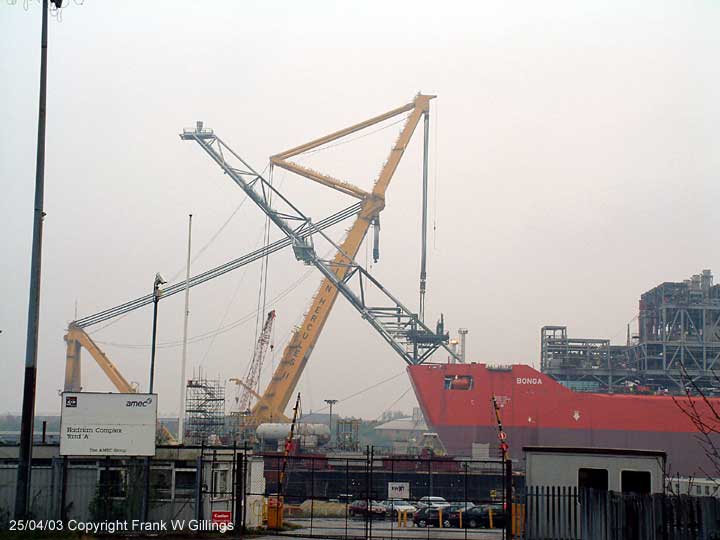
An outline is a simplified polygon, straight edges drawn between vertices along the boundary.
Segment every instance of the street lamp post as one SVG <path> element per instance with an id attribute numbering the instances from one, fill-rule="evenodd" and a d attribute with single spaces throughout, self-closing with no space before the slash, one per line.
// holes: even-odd
<path id="1" fill-rule="evenodd" d="M 153 319 L 152 332 L 151 355 L 151 359 L 149 383 L 149 393 L 152 394 L 154 386 L 154 372 L 156 348 L 157 321 L 158 305 L 161 294 L 160 285 L 167 283 L 163 278 L 160 273 L 157 273 L 155 277 L 153 288 Z"/>
<path id="2" fill-rule="evenodd" d="M 161 294 L 160 286 L 167 283 L 163 278 L 160 273 L 156 273 L 153 286 L 153 320 L 152 327 L 151 358 L 149 384 L 148 394 L 152 394 L 154 387 L 154 373 L 156 346 L 157 324 L 158 305 Z M 146 456 L 144 466 L 145 471 L 144 478 L 144 487 L 142 503 L 142 518 L 143 522 L 148 522 L 149 514 L 150 480 L 150 458 Z"/>
<path id="3" fill-rule="evenodd" d="M 33 429 L 34 425 L 35 409 L 40 301 L 41 270 L 44 206 L 44 188 L 46 121 L 47 58 L 48 40 L 48 18 L 49 4 L 48 0 L 42 0 L 39 103 L 33 220 L 30 279 L 24 380 L 19 455 L 17 473 L 14 515 L 16 519 L 26 518 L 28 511 L 32 466 Z M 57 10 L 62 6 L 62 0 L 50 0 Z"/>
<path id="4" fill-rule="evenodd" d="M 330 416 L 329 425 L 330 435 L 330 439 L 331 445 L 334 441 L 332 440 L 334 439 L 332 429 L 332 415 L 333 405 L 339 401 L 335 399 L 327 399 L 323 401 L 330 406 Z"/>

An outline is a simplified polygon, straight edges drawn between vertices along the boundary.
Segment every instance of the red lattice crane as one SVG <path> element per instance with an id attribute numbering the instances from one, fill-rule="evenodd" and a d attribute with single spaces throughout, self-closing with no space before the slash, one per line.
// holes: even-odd
<path id="1" fill-rule="evenodd" d="M 236 379 L 230 379 L 241 387 L 241 391 L 238 401 L 238 409 L 241 414 L 249 410 L 252 397 L 260 398 L 257 391 L 261 370 L 268 348 L 273 348 L 270 344 L 270 339 L 272 328 L 276 314 L 275 310 L 271 310 L 268 314 L 257 342 L 244 380 Z"/>

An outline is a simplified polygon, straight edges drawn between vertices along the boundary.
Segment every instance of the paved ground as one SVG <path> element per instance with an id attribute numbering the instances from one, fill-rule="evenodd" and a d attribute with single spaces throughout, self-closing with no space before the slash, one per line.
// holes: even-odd
<path id="1" fill-rule="evenodd" d="M 372 521 L 372 536 L 369 535 L 369 523 L 367 532 L 364 520 L 350 520 L 346 522 L 344 518 L 316 518 L 311 521 L 309 518 L 295 518 L 286 521 L 300 527 L 292 531 L 285 532 L 284 536 L 289 534 L 298 539 L 309 538 L 313 536 L 320 537 L 324 535 L 343 538 L 366 538 L 366 531 L 369 538 L 386 539 L 394 538 L 403 539 L 491 540 L 502 540 L 503 534 L 502 530 L 430 528 L 421 528 L 413 527 L 411 523 L 409 528 L 398 528 L 396 521 Z M 269 540 L 278 537 L 274 536 L 263 536 L 261 540 Z"/>

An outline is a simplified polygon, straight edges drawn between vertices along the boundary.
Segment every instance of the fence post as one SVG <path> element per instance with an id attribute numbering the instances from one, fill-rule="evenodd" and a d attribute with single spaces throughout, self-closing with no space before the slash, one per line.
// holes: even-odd
<path id="1" fill-rule="evenodd" d="M 61 471 L 61 485 L 60 508 L 60 518 L 64 523 L 67 522 L 67 513 L 66 509 L 67 505 L 67 490 L 68 470 L 67 455 L 62 456 Z"/>
<path id="2" fill-rule="evenodd" d="M 369 474 L 369 488 L 370 498 L 368 510 L 370 515 L 369 534 L 368 538 L 372 539 L 373 516 L 372 507 L 372 503 L 374 498 L 373 483 L 374 478 L 373 477 L 374 451 L 374 446 L 370 446 L 370 451 Z"/>
<path id="3" fill-rule="evenodd" d="M 195 510 L 195 518 L 198 522 L 203 519 L 202 498 L 203 466 L 203 459 L 202 455 L 196 457 L 196 473 L 195 496 L 196 505 Z"/>
<path id="4" fill-rule="evenodd" d="M 111 499 L 113 487 L 110 478 L 110 457 L 106 456 L 104 460 L 105 472 L 106 479 L 105 480 L 105 494 L 103 497 L 102 515 L 104 520 L 110 520 L 110 508 L 112 504 L 112 499 Z M 147 507 L 149 513 L 149 491 L 148 496 Z M 147 470 L 148 478 L 149 476 L 149 465 Z M 149 519 L 145 519 L 145 521 L 149 521 Z M 101 490 L 102 488 L 102 481 L 101 483 Z"/>
<path id="5" fill-rule="evenodd" d="M 315 495 L 315 476 L 314 478 L 315 470 L 315 457 L 311 455 L 310 460 L 311 464 L 310 493 L 311 506 L 310 519 L 310 536 L 313 536 L 314 505 Z"/>
<path id="6" fill-rule="evenodd" d="M 573 539 L 584 538 L 580 536 L 580 532 L 578 529 L 578 505 L 580 504 L 580 500 L 578 494 L 578 490 L 577 486 L 573 486 L 572 491 L 571 503 L 572 505 L 572 523 Z"/>
<path id="7" fill-rule="evenodd" d="M 244 536 L 246 529 L 247 503 L 247 494 L 250 489 L 248 486 L 248 450 L 247 441 L 244 442 L 242 465 L 242 469 L 241 473 L 243 498 L 241 527 L 241 531 Z M 264 474 L 264 457 L 263 459 L 263 476 Z M 252 486 L 251 482 L 249 485 Z"/>
<path id="8" fill-rule="evenodd" d="M 237 505 L 237 467 L 238 461 L 237 444 L 235 440 L 233 440 L 233 447 L 232 462 L 230 483 L 231 509 L 231 514 L 234 524 L 237 513 L 236 509 Z"/>
<path id="9" fill-rule="evenodd" d="M 366 467 L 365 472 L 365 480 L 366 484 L 365 501 L 364 524 L 364 537 L 368 538 L 369 529 L 368 528 L 368 519 L 370 515 L 370 448 L 369 444 L 366 448 L 366 459 L 365 463 Z"/>
<path id="10" fill-rule="evenodd" d="M 240 454 L 238 453 L 236 448 L 234 448 L 234 455 L 233 464 L 234 468 L 233 489 L 233 523 L 237 526 L 241 525 L 242 507 L 244 504 L 244 489 L 242 489 L 241 480 L 242 477 L 241 472 L 241 461 Z"/>
<path id="11" fill-rule="evenodd" d="M 512 540 L 513 535 L 512 528 L 513 512 L 512 508 L 513 496 L 512 473 L 512 461 L 509 455 L 505 461 L 505 536 L 506 540 Z"/>

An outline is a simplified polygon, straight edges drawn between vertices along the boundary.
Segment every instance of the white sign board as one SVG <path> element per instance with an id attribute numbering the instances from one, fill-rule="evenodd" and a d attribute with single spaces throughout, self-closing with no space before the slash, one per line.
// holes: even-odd
<path id="1" fill-rule="evenodd" d="M 95 456 L 155 456 L 155 444 L 157 417 L 157 394 L 116 393 L 63 392 L 62 396 L 61 409 L 60 455 Z"/>
<path id="2" fill-rule="evenodd" d="M 410 495 L 410 482 L 388 482 L 388 499 L 409 499 Z"/>

